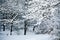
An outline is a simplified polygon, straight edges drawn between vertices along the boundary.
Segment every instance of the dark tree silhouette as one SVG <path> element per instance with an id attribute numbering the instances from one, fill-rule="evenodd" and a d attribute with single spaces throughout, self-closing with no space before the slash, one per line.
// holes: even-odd
<path id="1" fill-rule="evenodd" d="M 5 31 L 5 25 L 3 23 L 3 31 Z"/>
<path id="2" fill-rule="evenodd" d="M 24 23 L 24 35 L 26 35 L 27 27 L 26 28 L 27 24 L 27 20 L 25 20 Z"/>
<path id="3" fill-rule="evenodd" d="M 5 31 L 5 26 L 3 22 L 2 27 L 3 25 L 3 31 Z M 4 14 L 3 12 L 3 19 L 5 19 Z"/>
<path id="4" fill-rule="evenodd" d="M 10 35 L 12 35 L 12 31 L 13 23 L 11 23 Z"/>

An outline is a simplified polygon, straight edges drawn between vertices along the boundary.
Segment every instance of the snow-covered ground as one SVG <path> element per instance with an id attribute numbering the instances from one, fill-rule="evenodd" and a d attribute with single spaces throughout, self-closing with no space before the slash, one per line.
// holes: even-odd
<path id="1" fill-rule="evenodd" d="M 3 36 L 0 36 L 0 40 L 52 40 L 50 35 L 44 34 L 46 35 L 41 35 L 43 34 L 39 35 L 17 35 L 5 36 L 7 35 Z"/>
<path id="2" fill-rule="evenodd" d="M 30 32 L 27 32 L 27 35 L 10 35 L 8 34 L 8 35 L 5 34 L 10 33 L 5 31 L 5 32 L 0 32 L 0 40 L 52 40 L 52 38 L 53 36 L 52 35 L 48 35 L 48 34 L 38 34 L 38 35 L 33 35 L 33 33 L 30 34 Z M 31 35 L 28 35 L 28 33 Z"/>

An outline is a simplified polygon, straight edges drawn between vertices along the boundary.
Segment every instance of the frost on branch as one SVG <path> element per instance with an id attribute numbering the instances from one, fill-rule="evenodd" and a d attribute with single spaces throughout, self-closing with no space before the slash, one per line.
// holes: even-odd
<path id="1" fill-rule="evenodd" d="M 10 30 L 10 28 L 11 24 L 10 23 L 14 23 L 13 24 L 13 31 L 16 31 L 17 34 L 20 34 L 22 32 L 19 30 L 24 30 L 24 23 L 25 25 L 24 21 L 26 21 L 27 32 L 30 31 L 28 32 L 32 32 L 36 34 L 48 34 L 55 35 L 59 37 L 60 36 L 59 32 L 60 34 L 60 1 L 58 0 L 6 0 L 4 3 L 0 4 L 0 12 L 1 16 L 0 19 L 1 17 L 0 21 L 4 21 L 4 24 L 6 24 L 6 26 L 9 22 L 9 27 L 7 26 L 5 27 Z M 3 18 L 3 16 L 4 16 L 4 17 Z"/>

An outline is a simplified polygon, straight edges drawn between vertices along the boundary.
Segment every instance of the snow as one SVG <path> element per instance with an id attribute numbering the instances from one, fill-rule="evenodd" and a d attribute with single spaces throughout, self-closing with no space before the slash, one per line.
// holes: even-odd
<path id="1" fill-rule="evenodd" d="M 58 11 L 60 11 L 58 6 L 60 6 L 60 5 L 57 5 L 60 1 L 57 0 L 30 0 L 30 1 L 25 1 L 25 0 L 18 0 L 18 1 L 17 0 L 7 0 L 8 1 L 2 4 L 2 5 L 0 5 L 0 10 L 2 13 L 13 13 L 13 14 L 17 14 L 17 15 L 15 15 L 15 17 L 12 19 L 12 20 L 9 19 L 9 20 L 8 19 L 4 19 L 2 20 L 2 19 L 0 19 L 0 21 L 4 21 L 4 23 L 3 24 L 8 25 L 8 27 L 6 26 L 6 28 L 8 28 L 8 30 L 6 30 L 3 32 L 0 31 L 0 40 L 52 40 L 52 38 L 56 37 L 55 36 L 53 37 L 53 35 L 57 35 L 58 34 L 59 35 L 60 33 L 59 33 L 60 31 L 58 32 L 58 29 L 57 28 L 60 28 L 60 25 L 59 25 L 60 24 L 60 21 L 59 21 L 60 19 L 59 19 L 60 17 L 59 15 L 60 12 L 58 13 Z M 31 21 L 28 20 L 28 19 L 31 19 L 31 20 L 36 20 L 37 22 L 35 25 L 33 24 L 33 21 L 32 24 L 33 26 L 39 25 L 40 28 L 42 29 L 42 28 L 45 28 L 45 31 L 47 30 L 48 33 L 51 29 L 50 28 L 53 28 L 52 35 L 50 35 L 51 33 L 48 34 L 46 33 L 46 34 L 44 34 L 42 33 L 42 34 L 36 34 L 36 32 L 40 32 L 41 30 L 38 29 L 38 26 L 36 27 L 37 29 L 35 29 L 36 30 L 36 32 L 33 31 L 33 28 L 31 27 L 31 24 L 29 28 L 27 28 L 28 29 L 26 33 L 26 35 L 24 35 L 24 29 L 23 28 L 24 28 L 24 21 L 23 20 L 28 20 L 30 23 Z M 10 35 L 10 25 L 6 24 L 4 24 L 9 22 L 12 23 L 12 21 L 14 21 L 13 24 L 14 27 L 13 27 L 13 32 L 12 32 L 12 35 Z M 23 19 L 23 20 L 21 19 L 22 21 L 19 20 L 16 20 L 16 19 L 20 19 L 20 17 L 19 18 L 17 18 L 18 17 L 18 15 L 26 19 Z M 22 30 L 19 29 L 20 27 L 22 27 Z M 3 14 L 1 14 L 2 15 L 1 18 L 3 18 Z M 13 16 L 9 14 L 8 16 L 10 17 L 10 16 Z M 42 26 L 42 28 L 41 27 L 40 25 L 44 25 L 44 26 Z M 25 5 L 25 4 L 28 4 L 28 5 Z M 14 18 L 16 21 L 14 21 Z M 56 7 L 55 5 L 57 5 Z M 2 28 L 0 27 L 0 29 Z M 15 28 L 17 28 L 16 30 Z M 46 27 L 46 26 L 48 26 Z M 46 29 L 46 28 L 48 28 Z M 44 30 L 43 31 L 44 32 Z M 5 15 L 5 14 L 4 14 Z M 13 15 L 14 16 L 14 15 Z M 59 18 L 58 17 L 59 17 Z M 0 23 L 1 24 L 1 23 Z M 28 24 L 28 23 L 27 23 Z M 44 24 L 45 24 L 45 25 Z M 3 27 L 3 26 L 2 26 Z M 31 28 L 30 27 L 31 27 Z M 18 29 L 18 30 L 17 29 Z M 38 29 L 38 30 L 37 29 Z M 60 29 L 59 30 L 60 30 Z"/>
<path id="2" fill-rule="evenodd" d="M 27 32 L 27 34 L 25 35 L 17 35 L 14 33 L 12 33 L 16 35 L 9 35 L 9 31 L 0 31 L 0 40 L 52 40 L 53 36 L 54 35 L 47 34 L 37 34 L 37 35 L 32 32 Z M 56 36 L 54 36 L 54 37 L 55 37 Z"/>
<path id="3" fill-rule="evenodd" d="M 51 35 L 43 34 L 39 34 L 41 35 L 16 35 L 6 36 L 6 35 L 1 37 L 0 35 L 0 40 L 47 40 L 51 40 Z M 1 39 L 1 38 L 2 38 L 3 39 Z"/>

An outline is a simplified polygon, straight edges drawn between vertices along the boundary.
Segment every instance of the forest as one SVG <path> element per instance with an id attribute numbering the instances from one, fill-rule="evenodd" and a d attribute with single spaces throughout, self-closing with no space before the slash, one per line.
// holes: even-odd
<path id="1" fill-rule="evenodd" d="M 37 35 L 44 34 L 42 35 L 47 34 L 49 35 L 56 36 L 56 38 L 54 37 L 54 40 L 60 40 L 60 0 L 0 0 L 0 34 L 2 37 L 2 33 L 3 34 L 8 36 L 9 34 L 10 36 L 15 35 Z"/>

